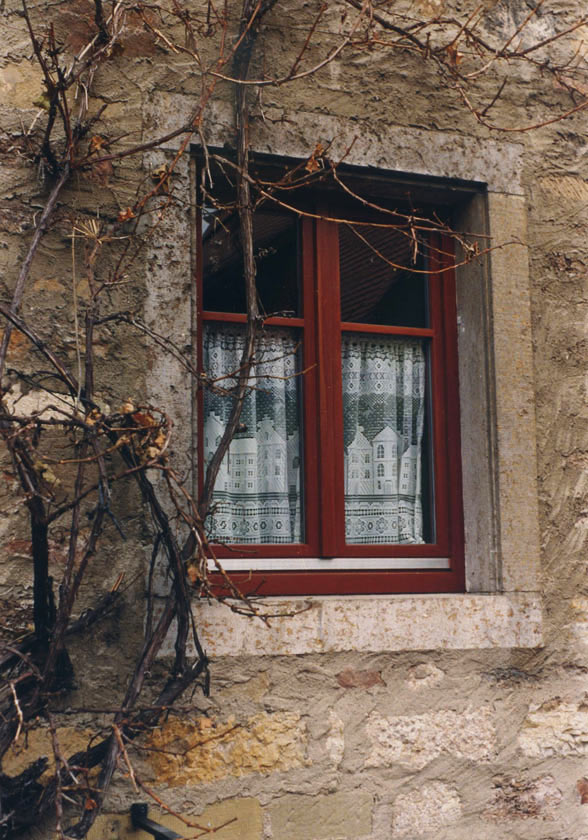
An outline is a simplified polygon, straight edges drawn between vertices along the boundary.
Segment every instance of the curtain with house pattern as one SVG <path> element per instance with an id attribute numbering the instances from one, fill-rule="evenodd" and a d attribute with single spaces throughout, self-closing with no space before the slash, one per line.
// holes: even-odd
<path id="1" fill-rule="evenodd" d="M 425 407 L 425 353 L 422 341 L 393 337 L 346 333 L 342 341 L 342 366 L 344 421 L 345 495 L 345 529 L 347 544 L 411 544 L 423 542 L 422 485 L 422 455 Z"/>
<path id="2" fill-rule="evenodd" d="M 423 544 L 422 473 L 426 361 L 423 341 L 409 339 L 347 333 L 342 339 L 345 487 L 345 527 L 347 544 Z M 301 481 L 300 388 L 298 339 L 294 330 L 266 328 L 258 340 L 254 377 L 242 410 L 241 427 L 231 444 L 218 475 L 209 522 L 210 539 L 228 544 L 295 543 L 303 541 Z M 240 363 L 245 329 L 239 325 L 207 324 L 204 333 L 204 370 L 215 383 L 204 392 L 204 458 L 207 465 L 223 433 L 231 407 L 231 392 Z"/>
<path id="3" fill-rule="evenodd" d="M 298 356 L 298 338 L 295 330 L 266 328 L 258 339 L 255 355 L 257 362 L 252 371 L 251 387 L 243 406 L 240 426 L 222 463 L 216 482 L 209 524 L 209 535 L 212 540 L 228 544 L 297 543 L 302 541 L 301 494 L 300 390 Z M 204 328 L 203 363 L 207 376 L 215 382 L 204 392 L 204 460 L 207 465 L 223 435 L 232 405 L 231 389 L 235 386 L 244 343 L 244 326 L 208 323 Z"/>

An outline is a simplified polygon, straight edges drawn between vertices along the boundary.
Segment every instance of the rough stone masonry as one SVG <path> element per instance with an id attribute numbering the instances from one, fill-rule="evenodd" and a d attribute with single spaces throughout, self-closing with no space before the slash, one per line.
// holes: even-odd
<path id="1" fill-rule="evenodd" d="M 210 699 L 198 697 L 190 714 L 164 718 L 132 756 L 138 778 L 171 810 L 150 806 L 152 818 L 190 837 L 212 827 L 218 840 L 427 840 L 588 840 L 588 586 L 586 574 L 588 447 L 586 329 L 588 313 L 588 110 L 579 110 L 562 122 L 549 122 L 560 111 L 566 77 L 556 82 L 522 63 L 512 64 L 494 117 L 506 130 L 538 119 L 545 125 L 525 132 L 494 131 L 475 120 L 455 91 L 411 51 L 352 48 L 297 84 L 264 87 L 253 112 L 250 142 L 255 151 L 306 158 L 320 141 L 367 173 L 382 171 L 486 185 L 481 208 L 470 208 L 467 224 L 483 226 L 501 247 L 486 257 L 489 281 L 482 306 L 490 335 L 464 335 L 472 359 L 486 340 L 484 371 L 463 362 L 464 472 L 477 462 L 467 443 L 483 425 L 491 444 L 484 471 L 473 470 L 467 496 L 469 592 L 453 596 L 417 595 L 298 599 L 296 617 L 252 624 L 217 604 L 195 604 L 195 616 L 213 667 Z M 0 3 L 0 298 L 7 303 L 46 192 L 18 134 L 41 118 L 42 80 L 16 0 Z M 101 591 L 122 571 L 134 578 L 122 608 L 83 643 L 72 643 L 73 666 L 91 653 L 96 663 L 90 683 L 76 686 L 61 702 L 58 732 L 65 755 L 84 747 L 94 722 L 91 708 L 111 706 L 121 694 L 117 679 L 140 645 L 144 616 L 146 537 L 135 499 L 118 498 L 117 514 L 129 537 L 97 555 L 88 583 Z M 95 76 L 93 96 L 105 109 L 98 129 L 103 136 L 128 135 L 146 142 L 178 124 L 201 93 L 199 78 L 181 53 L 171 54 L 136 21 L 108 71 Z M 74 359 L 75 339 L 71 308 L 71 244 L 61 223 L 77 212 L 116 213 L 133 203 L 138 181 L 177 152 L 178 139 L 92 178 L 81 174 L 63 198 L 61 220 L 45 237 L 23 304 L 23 314 Z M 133 309 L 181 345 L 193 341 L 190 307 L 193 263 L 190 168 L 186 159 L 177 169 L 176 191 L 185 200 L 167 214 L 118 295 L 119 309 Z M 189 466 L 194 419 L 181 368 L 140 341 L 122 347 L 112 332 L 97 343 L 103 402 L 116 406 L 128 398 L 165 401 L 176 425 L 176 449 Z M 30 538 L 24 530 L 21 499 L 7 463 L 0 494 L 0 621 L 31 599 Z M 278 0 L 268 19 L 256 61 L 277 72 L 298 54 L 320 3 Z M 122 767 L 91 834 L 92 840 L 147 837 L 131 829 L 129 807 L 145 797 Z M 35 16 L 53 15 L 66 54 L 81 49 L 93 6 L 88 0 L 30 4 Z M 547 38 L 586 14 L 582 0 L 546 0 L 524 38 Z M 207 141 L 220 147 L 233 144 L 231 90 L 221 83 L 202 124 Z M 527 2 L 483 2 L 485 38 L 512 35 L 530 10 Z M 2 773 L 17 773 L 33 757 L 51 753 L 50 732 L 43 727 L 17 743 L 2 763 Z M 416 0 L 401 5 L 409 19 L 466 18 L 475 12 L 474 3 Z M 309 58 L 324 57 L 352 4 L 327 3 Z M 10 398 L 16 411 L 44 405 L 35 387 L 14 383 Z M 584 22 L 554 54 L 563 61 L 585 50 L 588 28 Z M 28 341 L 14 333 L 10 366 L 31 366 Z M 495 384 L 487 406 L 466 401 L 482 374 Z M 475 265 L 462 273 L 463 317 L 475 285 Z M 63 545 L 55 543 L 51 560 L 57 570 L 63 562 Z M 54 837 L 50 824 L 36 828 L 37 838 Z M 491 99 L 494 88 L 482 75 L 479 83 Z"/>

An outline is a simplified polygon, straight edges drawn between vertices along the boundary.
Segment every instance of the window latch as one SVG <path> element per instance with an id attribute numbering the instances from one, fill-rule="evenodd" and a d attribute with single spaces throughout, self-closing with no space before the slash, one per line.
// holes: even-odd
<path id="1" fill-rule="evenodd" d="M 144 803 L 136 803 L 131 806 L 130 812 L 133 828 L 137 829 L 141 829 L 151 834 L 157 840 L 181 840 L 181 835 L 166 827 L 148 818 L 148 805 Z"/>

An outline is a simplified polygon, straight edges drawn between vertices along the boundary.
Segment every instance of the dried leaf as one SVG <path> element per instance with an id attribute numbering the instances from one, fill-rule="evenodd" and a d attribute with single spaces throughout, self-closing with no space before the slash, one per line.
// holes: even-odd
<path id="1" fill-rule="evenodd" d="M 118 214 L 117 220 L 119 223 L 123 223 L 135 217 L 135 214 L 131 208 L 127 206 L 126 210 L 122 211 Z"/>
<path id="2" fill-rule="evenodd" d="M 200 579 L 198 568 L 195 564 L 191 564 L 187 566 L 187 574 L 191 584 L 194 586 L 198 584 Z"/>
<path id="3" fill-rule="evenodd" d="M 151 176 L 154 181 L 158 181 L 166 176 L 169 177 L 167 166 L 163 164 L 152 171 Z"/>
<path id="4" fill-rule="evenodd" d="M 154 445 L 158 447 L 161 450 L 165 444 L 166 440 L 166 436 L 162 430 L 160 430 L 154 441 Z"/>
<path id="5" fill-rule="evenodd" d="M 167 166 L 163 164 L 152 171 L 151 176 L 152 180 L 158 183 L 158 190 L 162 190 L 168 194 L 170 191 L 170 182 L 171 174 L 168 170 Z"/>
<path id="6" fill-rule="evenodd" d="M 92 426 L 96 424 L 100 420 L 102 416 L 101 412 L 97 409 L 92 409 L 87 415 L 85 419 L 86 424 Z"/>
<path id="7" fill-rule="evenodd" d="M 42 479 L 47 485 L 58 487 L 61 483 L 60 479 L 55 474 L 49 465 L 45 462 L 41 460 L 34 461 L 34 466 Z"/>
<path id="8" fill-rule="evenodd" d="M 323 162 L 322 158 L 324 157 L 325 149 L 319 141 L 316 146 L 313 152 L 309 158 L 305 166 L 306 171 L 311 173 L 323 168 Z"/>
<path id="9" fill-rule="evenodd" d="M 459 52 L 458 48 L 455 42 L 445 46 L 445 50 L 449 57 L 450 62 L 455 68 L 459 65 L 463 59 L 463 53 Z"/>
<path id="10" fill-rule="evenodd" d="M 107 141 L 99 135 L 96 135 L 91 138 L 89 145 L 89 153 L 92 154 L 97 152 L 102 149 L 103 146 L 107 145 Z"/>
<path id="11" fill-rule="evenodd" d="M 132 414 L 132 418 L 137 425 L 145 428 L 156 426 L 157 422 L 153 416 L 150 413 L 137 411 Z"/>

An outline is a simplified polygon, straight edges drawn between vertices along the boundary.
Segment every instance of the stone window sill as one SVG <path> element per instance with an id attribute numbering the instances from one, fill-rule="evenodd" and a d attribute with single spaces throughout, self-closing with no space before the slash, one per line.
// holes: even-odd
<path id="1" fill-rule="evenodd" d="M 272 619 L 269 627 L 259 621 L 233 614 L 222 604 L 195 604 L 194 609 L 202 643 L 210 656 L 267 655 L 291 655 L 347 651 L 376 652 L 411 650 L 505 648 L 534 648 L 542 646 L 542 616 L 540 599 L 537 593 L 514 593 L 510 594 L 465 594 L 274 598 L 263 599 L 264 611 L 296 614 Z"/>

